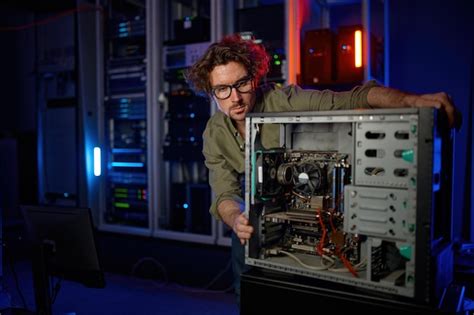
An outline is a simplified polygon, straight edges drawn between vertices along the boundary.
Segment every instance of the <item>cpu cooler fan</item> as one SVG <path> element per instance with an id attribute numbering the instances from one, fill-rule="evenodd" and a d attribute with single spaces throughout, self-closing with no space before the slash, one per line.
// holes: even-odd
<path id="1" fill-rule="evenodd" d="M 295 184 L 294 189 L 295 191 L 304 195 L 314 195 L 317 191 L 321 190 L 324 186 L 325 178 L 324 180 L 323 170 L 316 163 L 306 162 L 302 162 L 295 166 L 296 170 L 294 173 L 294 177 L 293 179 Z"/>

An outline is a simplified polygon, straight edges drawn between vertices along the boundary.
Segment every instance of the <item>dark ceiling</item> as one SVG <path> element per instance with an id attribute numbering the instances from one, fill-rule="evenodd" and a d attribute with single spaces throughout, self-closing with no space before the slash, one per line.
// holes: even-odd
<path id="1" fill-rule="evenodd" d="M 73 8 L 75 5 L 76 1 L 72 0 L 2 0 L 0 3 L 0 8 L 6 8 L 37 12 L 48 12 L 61 11 Z"/>

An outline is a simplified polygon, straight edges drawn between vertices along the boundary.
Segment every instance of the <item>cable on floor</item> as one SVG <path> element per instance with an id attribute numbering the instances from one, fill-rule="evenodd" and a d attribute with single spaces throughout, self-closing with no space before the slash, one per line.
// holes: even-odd
<path id="1" fill-rule="evenodd" d="M 165 267 L 156 259 L 152 257 L 144 257 L 140 259 L 132 266 L 131 275 L 136 278 L 136 271 L 140 265 L 141 265 L 146 262 L 151 262 L 158 267 L 161 271 L 164 279 L 163 280 L 162 286 L 164 286 L 168 284 L 169 283 L 169 279 L 167 271 Z"/>
<path id="2" fill-rule="evenodd" d="M 158 285 L 158 288 L 168 287 L 178 289 L 185 292 L 192 293 L 226 293 L 230 292 L 233 288 L 233 284 L 226 288 L 222 290 L 214 290 L 210 289 L 227 271 L 231 269 L 232 264 L 232 260 L 230 259 L 224 268 L 220 271 L 217 274 L 210 282 L 203 286 L 198 288 L 195 288 L 175 283 L 170 283 L 166 269 L 158 260 L 152 257 L 145 257 L 138 260 L 133 266 L 131 272 L 132 276 L 136 277 L 136 271 L 140 266 L 142 264 L 146 262 L 151 262 L 157 266 L 162 272 L 164 279 L 165 280 L 161 281 L 153 280 L 153 284 Z"/>

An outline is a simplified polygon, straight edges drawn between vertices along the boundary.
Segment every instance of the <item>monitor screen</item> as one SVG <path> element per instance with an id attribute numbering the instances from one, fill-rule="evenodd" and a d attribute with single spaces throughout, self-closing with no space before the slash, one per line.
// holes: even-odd
<path id="1" fill-rule="evenodd" d="M 105 286 L 104 276 L 100 266 L 94 236 L 94 231 L 90 209 L 84 208 L 75 208 L 55 206 L 21 206 L 21 211 L 25 221 L 27 236 L 34 246 L 42 245 L 44 249 L 44 258 L 48 274 L 81 283 L 88 287 L 101 288 Z"/>

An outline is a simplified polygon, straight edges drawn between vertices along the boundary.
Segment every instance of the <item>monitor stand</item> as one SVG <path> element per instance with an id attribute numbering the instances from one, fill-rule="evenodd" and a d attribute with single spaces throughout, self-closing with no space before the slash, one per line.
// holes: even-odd
<path id="1" fill-rule="evenodd" d="M 47 263 L 47 257 L 55 253 L 55 245 L 53 241 L 44 240 L 43 242 L 35 244 L 33 246 L 32 268 L 36 307 L 36 314 L 41 315 L 52 315 L 52 304 L 50 292 L 50 287 Z"/>

